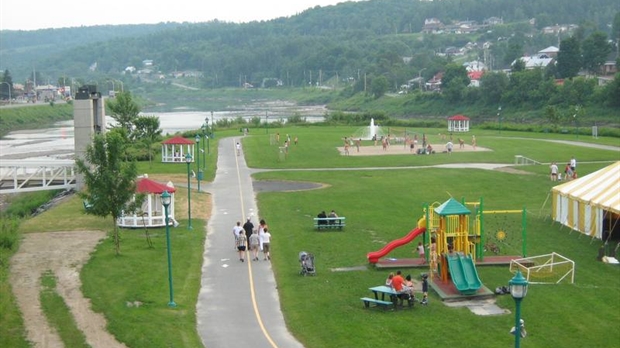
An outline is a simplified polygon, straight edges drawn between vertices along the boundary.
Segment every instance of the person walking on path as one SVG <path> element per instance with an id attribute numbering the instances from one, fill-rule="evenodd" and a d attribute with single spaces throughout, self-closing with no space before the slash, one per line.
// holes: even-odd
<path id="1" fill-rule="evenodd" d="M 258 261 L 259 243 L 260 243 L 258 234 L 254 232 L 253 231 L 249 239 L 249 245 L 252 257 L 252 261 Z"/>
<path id="2" fill-rule="evenodd" d="M 251 218 L 247 218 L 247 220 L 245 224 L 244 223 L 243 228 L 245 231 L 246 238 L 249 240 L 250 237 L 253 232 L 254 228 L 254 226 L 252 222 L 251 223 Z"/>
<path id="3" fill-rule="evenodd" d="M 244 257 L 246 249 L 247 244 L 247 240 L 246 236 L 242 233 L 240 233 L 238 238 L 237 239 L 237 247 L 239 255 L 240 262 L 244 262 Z"/>
<path id="4" fill-rule="evenodd" d="M 265 231 L 268 227 L 265 220 L 263 219 L 261 219 L 259 223 L 258 230 L 259 242 L 261 251 L 263 250 L 264 236 Z"/>
<path id="5" fill-rule="evenodd" d="M 271 235 L 267 227 L 265 227 L 264 230 L 262 241 L 262 248 L 264 256 L 264 260 L 270 260 L 270 243 Z"/>
<path id="6" fill-rule="evenodd" d="M 241 228 L 241 223 L 239 222 L 237 222 L 233 229 L 234 240 L 235 250 L 237 250 L 237 240 L 239 237 L 239 235 L 242 235 L 244 230 L 242 226 Z"/>

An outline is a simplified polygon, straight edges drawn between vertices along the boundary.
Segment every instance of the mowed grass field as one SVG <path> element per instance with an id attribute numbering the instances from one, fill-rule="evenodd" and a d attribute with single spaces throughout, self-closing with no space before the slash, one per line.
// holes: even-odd
<path id="1" fill-rule="evenodd" d="M 305 191 L 263 192 L 257 195 L 261 218 L 267 219 L 272 232 L 272 261 L 283 311 L 290 331 L 307 347 L 445 347 L 455 345 L 467 347 L 504 347 L 513 345 L 514 337 L 507 332 L 514 324 L 514 315 L 477 316 L 465 308 L 448 308 L 431 292 L 429 306 L 399 312 L 366 310 L 358 298 L 370 295 L 368 288 L 383 283 L 388 272 L 368 265 L 366 254 L 405 234 L 415 227 L 425 203 L 443 202 L 451 197 L 473 201 L 483 199 L 486 209 L 527 209 L 527 256 L 556 252 L 576 262 L 575 284 L 564 282 L 557 285 L 531 285 L 521 309 L 529 335 L 522 343 L 522 347 L 617 347 L 620 337 L 617 328 L 620 318 L 620 267 L 595 261 L 602 242 L 572 232 L 549 219 L 551 205 L 547 198 L 553 184 L 548 177 L 548 162 L 566 163 L 573 155 L 578 159 L 578 173 L 583 176 L 620 159 L 620 152 L 545 141 L 535 138 L 541 134 L 470 132 L 465 138 L 468 144 L 472 134 L 476 134 L 478 146 L 493 150 L 427 156 L 401 155 L 363 157 L 341 156 L 336 149 L 345 137 L 358 131 L 353 127 L 305 126 L 253 131 L 242 142 L 248 166 L 278 170 L 255 173 L 254 180 L 298 181 L 322 183 L 326 188 Z M 148 250 L 142 232 L 123 233 L 123 256 L 114 257 L 110 240 L 100 244 L 82 273 L 83 290 L 92 300 L 94 309 L 105 313 L 111 333 L 131 347 L 194 347 L 197 342 L 194 303 L 198 294 L 202 236 L 192 233 L 173 233 L 175 274 L 175 295 L 184 305 L 175 311 L 166 308 L 167 283 L 165 263 L 164 230 L 151 230 L 156 247 Z M 65 218 L 79 218 L 79 208 L 65 209 L 60 206 L 29 221 L 22 230 L 62 230 Z M 517 172 L 495 171 L 472 168 L 437 168 L 432 165 L 467 163 L 513 163 L 515 154 L 525 156 L 545 164 L 519 167 Z M 345 232 L 315 232 L 312 220 L 320 210 L 332 210 L 347 218 Z M 490 289 L 506 284 L 513 277 L 507 266 L 477 267 L 481 280 Z M 300 277 L 298 253 L 303 250 L 316 255 L 317 276 Z M 280 149 L 269 141 L 276 130 L 283 139 L 286 134 L 299 137 L 299 144 L 291 146 L 285 159 L 279 154 Z M 414 257 L 415 242 L 395 250 L 389 257 Z M 497 297 L 498 306 L 512 311 L 515 303 L 510 296 Z M 439 130 L 408 130 L 427 134 L 433 144 L 440 143 Z M 578 139 L 603 144 L 618 145 L 618 139 Z M 521 229 L 519 223 L 512 221 L 505 226 L 508 233 Z M 145 303 L 138 309 L 126 308 L 128 300 Z M 109 228 L 93 219 L 86 227 Z M 356 267 L 362 270 L 337 272 L 332 269 Z M 214 173 L 215 159 L 211 158 L 207 175 Z M 177 217 L 186 216 L 187 212 L 179 203 Z M 416 277 L 425 270 L 402 270 Z M 575 140 L 574 136 L 554 136 L 555 140 Z M 220 132 L 219 137 L 240 135 L 232 132 Z M 156 173 L 161 164 L 154 164 L 149 173 Z M 202 230 L 202 223 L 193 222 L 195 230 Z"/>

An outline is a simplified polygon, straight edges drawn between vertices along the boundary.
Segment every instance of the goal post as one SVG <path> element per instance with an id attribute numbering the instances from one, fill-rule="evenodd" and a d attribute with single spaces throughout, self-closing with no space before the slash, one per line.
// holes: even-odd
<path id="1" fill-rule="evenodd" d="M 515 273 L 519 269 L 530 284 L 558 284 L 566 279 L 568 279 L 572 285 L 574 282 L 574 271 L 575 265 L 573 261 L 557 253 L 553 252 L 554 253 L 512 260 L 510 264 L 510 272 Z"/>

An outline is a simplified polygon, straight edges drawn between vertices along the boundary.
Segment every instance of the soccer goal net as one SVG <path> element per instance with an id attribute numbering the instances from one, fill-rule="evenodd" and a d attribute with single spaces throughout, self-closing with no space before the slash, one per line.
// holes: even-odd
<path id="1" fill-rule="evenodd" d="M 535 256 L 512 260 L 510 266 L 510 270 L 513 274 L 519 269 L 530 284 L 557 284 L 567 279 L 574 284 L 574 261 L 554 252 L 550 254 Z"/>

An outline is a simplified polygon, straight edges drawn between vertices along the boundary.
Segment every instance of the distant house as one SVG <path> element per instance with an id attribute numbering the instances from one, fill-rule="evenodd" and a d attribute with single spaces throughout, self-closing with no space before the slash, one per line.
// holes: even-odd
<path id="1" fill-rule="evenodd" d="M 142 62 L 143 66 L 153 66 L 153 60 L 146 59 L 148 60 L 143 60 Z"/>
<path id="2" fill-rule="evenodd" d="M 616 62 L 614 61 L 606 61 L 601 67 L 601 74 L 604 75 L 614 75 L 618 72 Z"/>
<path id="3" fill-rule="evenodd" d="M 480 82 L 481 78 L 484 74 L 484 71 L 480 70 L 481 71 L 471 71 L 467 74 L 470 79 L 470 83 L 469 86 L 472 87 L 480 87 Z"/>
<path id="4" fill-rule="evenodd" d="M 538 53 L 542 55 L 545 55 L 552 58 L 557 58 L 557 56 L 559 52 L 559 48 L 558 48 L 554 46 L 550 46 L 538 52 Z"/>
<path id="5" fill-rule="evenodd" d="M 443 23 L 440 20 L 436 18 L 431 18 L 429 19 L 425 19 L 425 22 L 423 27 L 422 32 L 427 34 L 432 33 L 438 33 L 442 32 L 445 27 Z"/>
<path id="6" fill-rule="evenodd" d="M 519 60 L 523 61 L 525 65 L 525 69 L 528 70 L 539 68 L 545 68 L 550 64 L 554 63 L 554 59 L 544 54 L 539 54 L 532 56 L 527 56 L 519 58 Z M 516 60 L 512 62 L 511 66 L 515 64 Z"/>
<path id="7" fill-rule="evenodd" d="M 131 74 L 136 72 L 136 68 L 133 66 L 129 66 L 124 69 L 125 74 L 126 73 L 127 73 Z"/>
<path id="8" fill-rule="evenodd" d="M 429 91 L 439 91 L 441 88 L 441 80 L 443 76 L 443 72 L 439 72 L 436 74 L 429 80 L 425 83 L 425 89 Z"/>
<path id="9" fill-rule="evenodd" d="M 489 17 L 483 21 L 483 25 L 487 25 L 490 26 L 503 24 L 503 19 L 498 17 Z"/>
<path id="10" fill-rule="evenodd" d="M 545 27 L 542 29 L 542 33 L 545 34 L 551 34 L 556 35 L 562 33 L 569 33 L 578 28 L 578 26 L 573 24 L 569 24 L 567 25 L 557 25 Z"/>

